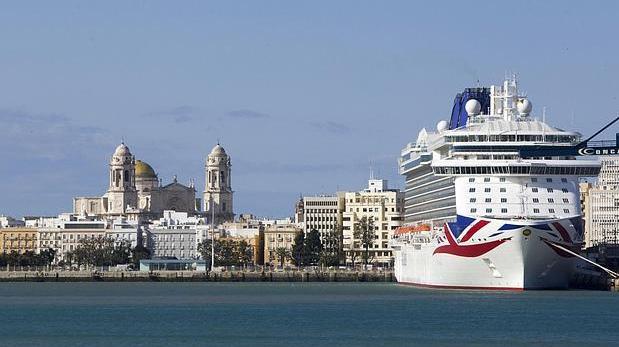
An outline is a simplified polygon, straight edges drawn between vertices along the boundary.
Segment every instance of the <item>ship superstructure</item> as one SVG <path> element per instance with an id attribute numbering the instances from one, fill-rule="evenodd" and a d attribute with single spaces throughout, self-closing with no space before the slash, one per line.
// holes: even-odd
<path id="1" fill-rule="evenodd" d="M 422 129 L 415 144 L 409 144 L 402 151 L 399 170 L 406 178 L 405 205 L 405 221 L 410 227 L 399 230 L 393 242 L 396 276 L 400 282 L 439 287 L 524 289 L 531 288 L 563 288 L 567 286 L 574 259 L 555 246 L 574 247 L 581 242 L 583 233 L 578 188 L 578 177 L 598 175 L 600 165 L 597 159 L 581 159 L 568 155 L 552 155 L 552 150 L 539 157 L 521 156 L 521 150 L 529 148 L 567 148 L 577 146 L 581 140 L 580 134 L 555 128 L 531 116 L 532 104 L 525 96 L 519 94 L 516 79 L 511 77 L 501 85 L 488 88 L 468 88 L 456 97 L 449 122 L 440 121 L 435 132 Z M 429 225 L 420 231 L 419 225 Z"/>

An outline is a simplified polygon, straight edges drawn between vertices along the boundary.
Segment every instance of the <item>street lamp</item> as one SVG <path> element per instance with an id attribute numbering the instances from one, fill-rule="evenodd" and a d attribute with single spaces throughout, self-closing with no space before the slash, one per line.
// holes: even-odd
<path id="1" fill-rule="evenodd" d="M 212 196 L 210 198 L 209 205 L 211 209 L 211 272 L 215 271 L 214 270 L 215 255 L 214 252 L 215 251 L 214 246 L 215 219 L 214 200 Z"/>

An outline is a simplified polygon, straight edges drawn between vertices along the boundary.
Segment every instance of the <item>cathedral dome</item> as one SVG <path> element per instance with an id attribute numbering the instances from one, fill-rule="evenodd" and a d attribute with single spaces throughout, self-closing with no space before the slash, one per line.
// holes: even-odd
<path id="1" fill-rule="evenodd" d="M 210 154 L 212 156 L 225 156 L 227 155 L 223 147 L 219 144 L 217 144 L 212 150 Z"/>
<path id="2" fill-rule="evenodd" d="M 154 170 L 149 164 L 144 162 L 140 160 L 136 160 L 135 165 L 135 177 L 138 178 L 157 178 L 157 176 Z"/>
<path id="3" fill-rule="evenodd" d="M 123 143 L 122 143 L 115 149 L 114 156 L 131 156 L 131 153 L 128 147 Z"/>

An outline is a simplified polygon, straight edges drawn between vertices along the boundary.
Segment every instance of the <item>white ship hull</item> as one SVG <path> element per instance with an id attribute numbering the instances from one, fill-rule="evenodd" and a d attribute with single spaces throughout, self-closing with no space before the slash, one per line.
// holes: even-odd
<path id="1" fill-rule="evenodd" d="M 426 232 L 428 242 L 401 242 L 394 245 L 395 265 L 395 276 L 399 283 L 430 287 L 468 289 L 524 290 L 529 289 L 567 289 L 574 267 L 574 258 L 551 245 L 573 246 L 572 240 L 578 237 L 579 230 L 573 227 L 570 219 L 558 221 L 547 221 L 543 229 L 539 229 L 532 225 L 523 225 L 519 227 L 510 223 L 512 229 L 499 231 L 500 225 L 505 225 L 503 221 L 486 220 L 487 224 L 474 234 L 473 239 L 462 241 L 471 228 L 460 235 L 460 240 L 453 238 L 451 242 L 440 232 L 431 237 L 432 232 Z M 561 223 L 561 232 L 555 227 L 557 223 Z M 451 233 L 450 228 L 446 226 L 444 233 Z"/>

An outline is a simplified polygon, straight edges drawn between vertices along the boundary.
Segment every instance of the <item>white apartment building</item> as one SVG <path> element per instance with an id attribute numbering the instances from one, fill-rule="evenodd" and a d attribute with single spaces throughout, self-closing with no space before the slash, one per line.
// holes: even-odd
<path id="1" fill-rule="evenodd" d="M 56 218 L 48 218 L 40 219 L 37 225 L 41 225 L 37 228 L 37 253 L 50 248 L 56 250 L 56 261 L 64 260 L 66 257 L 66 253 L 76 249 L 82 240 L 103 237 L 112 238 L 116 243 L 127 242 L 133 249 L 142 239 L 137 224 L 129 224 L 125 219 L 118 219 L 111 222 L 106 220 L 80 219 L 73 216 L 63 214 Z"/>
<path id="2" fill-rule="evenodd" d="M 194 259 L 198 258 L 196 237 L 197 229 L 190 227 L 174 226 L 176 227 L 157 227 L 145 230 L 145 240 L 146 246 L 151 252 L 151 257 L 175 257 L 178 259 Z"/>
<path id="3" fill-rule="evenodd" d="M 584 213 L 585 217 L 585 248 L 601 245 L 619 245 L 619 157 L 614 156 L 610 157 L 601 157 L 602 164 L 597 183 L 588 189 L 588 200 L 584 199 L 585 207 Z"/>
<path id="4" fill-rule="evenodd" d="M 143 232 L 145 245 L 151 252 L 151 257 L 175 257 L 178 259 L 196 259 L 199 255 L 197 252 L 197 246 L 208 227 L 205 218 L 190 216 L 186 212 L 164 211 L 163 217 L 155 221 L 147 228 Z"/>
<path id="5" fill-rule="evenodd" d="M 355 225 L 364 217 L 374 220 L 376 239 L 369 249 L 369 261 L 375 264 L 390 265 L 392 258 L 392 251 L 389 245 L 389 241 L 392 237 L 395 229 L 403 224 L 404 194 L 398 190 L 388 190 L 388 182 L 385 180 L 369 179 L 368 188 L 360 192 L 349 192 L 345 194 L 345 210 L 343 214 L 343 248 L 346 253 L 347 263 L 352 263 L 355 257 L 355 264 L 363 261 L 364 248 L 360 240 L 354 237 Z"/>
<path id="6" fill-rule="evenodd" d="M 331 247 L 325 243 L 325 237 L 334 233 L 339 233 L 342 223 L 342 214 L 344 210 L 344 193 L 338 193 L 334 196 L 321 196 L 303 197 L 303 230 L 306 235 L 312 230 L 318 230 L 324 247 Z"/>

